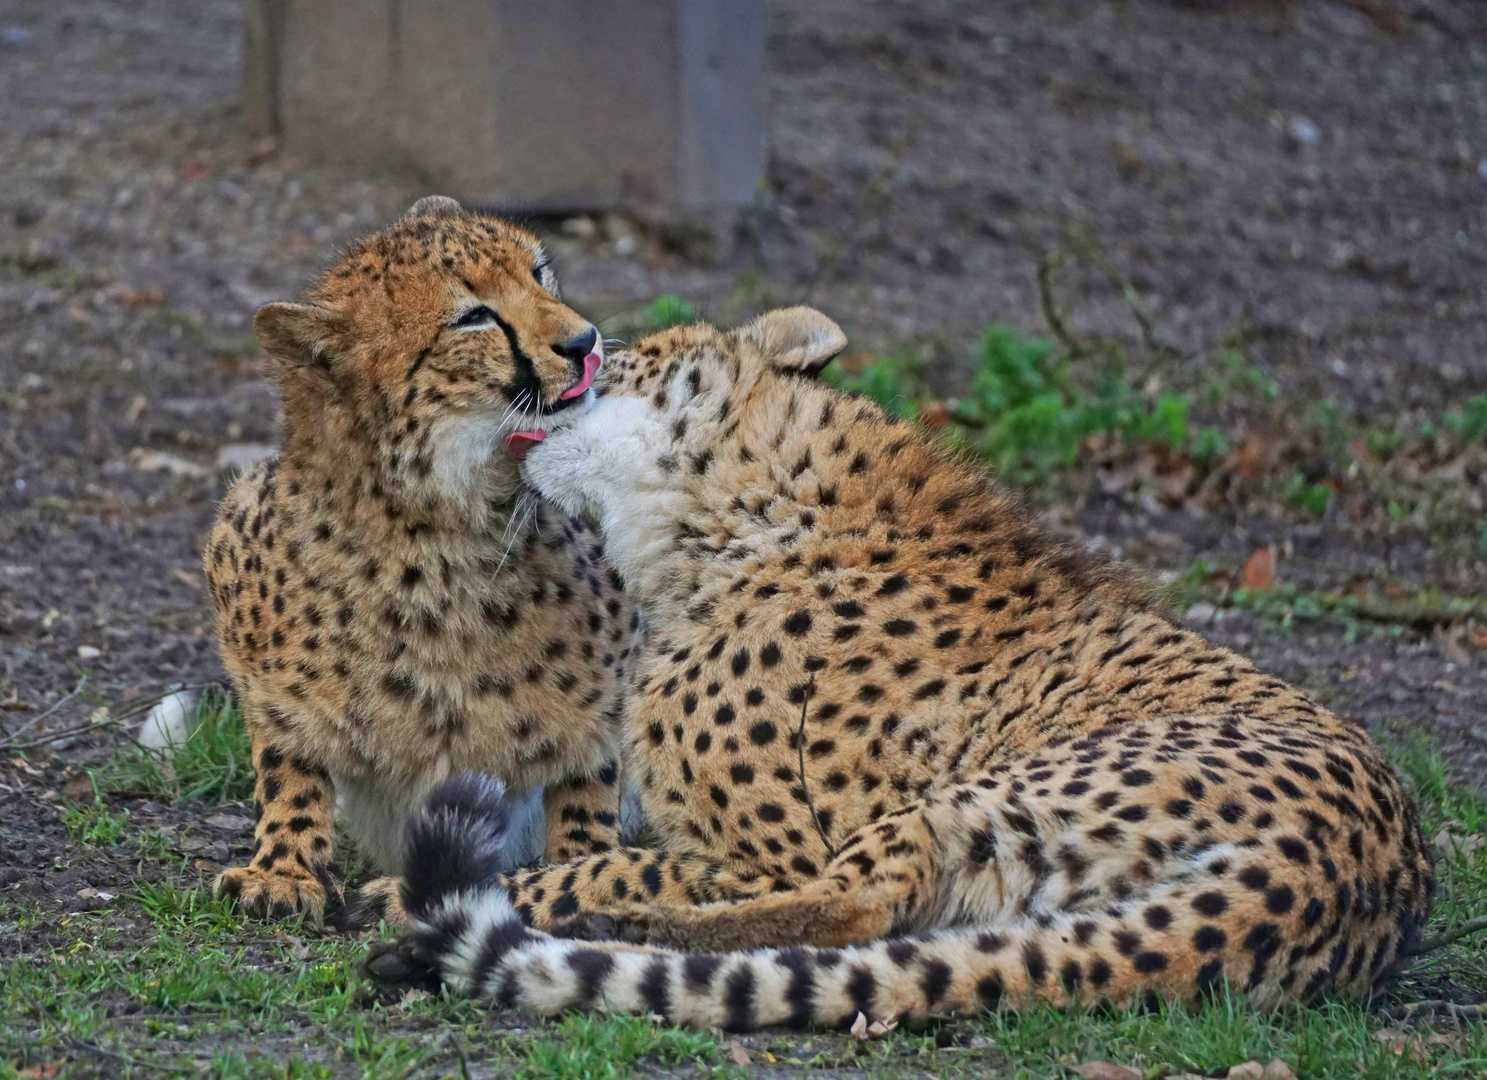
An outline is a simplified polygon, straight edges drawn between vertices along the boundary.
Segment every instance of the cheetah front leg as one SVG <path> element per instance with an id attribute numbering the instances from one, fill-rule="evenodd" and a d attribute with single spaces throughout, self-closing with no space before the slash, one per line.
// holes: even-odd
<path id="1" fill-rule="evenodd" d="M 217 879 L 214 890 L 219 897 L 234 897 L 245 914 L 276 919 L 304 913 L 319 923 L 323 918 L 330 895 L 339 892 L 329 872 L 333 841 L 334 787 L 327 773 L 316 765 L 286 755 L 276 747 L 262 723 L 254 721 L 252 708 L 245 705 L 244 714 L 248 726 L 253 760 L 256 764 L 255 807 L 258 817 L 255 832 L 256 851 L 247 866 L 226 869 Z"/>
<path id="2" fill-rule="evenodd" d="M 912 804 L 849 836 L 820 875 L 786 891 L 771 890 L 742 898 L 716 890 L 715 902 L 676 904 L 667 896 L 657 896 L 652 903 L 601 904 L 579 921 L 558 922 L 553 932 L 560 936 L 607 937 L 692 951 L 721 952 L 804 944 L 831 947 L 864 943 L 921 922 L 935 904 L 940 882 L 940 854 L 924 804 Z"/>
<path id="3" fill-rule="evenodd" d="M 620 795 L 617 764 L 606 763 L 594 776 L 581 776 L 548 785 L 543 794 L 546 828 L 545 861 L 550 865 L 568 862 L 588 855 L 606 853 L 618 846 Z"/>
<path id="4" fill-rule="evenodd" d="M 548 785 L 543 796 L 546 826 L 545 859 L 550 868 L 612 851 L 617 847 L 619 824 L 619 791 L 617 766 L 610 762 L 592 776 L 582 776 Z M 409 919 L 402 898 L 403 878 L 383 875 L 361 886 L 339 922 L 346 928 L 361 929 L 381 922 L 395 929 L 406 925 Z M 589 885 L 562 902 L 562 910 L 579 911 L 579 894 L 589 907 L 595 895 L 602 895 L 606 903 L 614 898 L 611 890 L 627 888 L 613 883 L 625 877 L 620 868 L 632 865 L 623 859 L 600 870 L 598 877 L 586 879 Z M 549 882 L 539 870 L 508 879 L 543 881 L 525 891 L 532 919 L 545 920 L 547 907 L 542 900 L 557 901 L 571 890 L 561 887 L 564 874 Z M 629 875 L 637 890 L 643 887 L 637 872 Z"/>
<path id="5" fill-rule="evenodd" d="M 630 900 L 643 911 L 650 904 L 672 906 L 699 905 L 757 894 L 770 886 L 768 880 L 749 880 L 730 873 L 709 860 L 649 849 L 619 848 L 613 851 L 539 869 L 523 871 L 502 878 L 516 909 L 526 923 L 537 929 L 558 931 L 570 936 L 604 936 L 610 924 L 606 919 L 590 920 L 595 913 L 609 910 Z"/>

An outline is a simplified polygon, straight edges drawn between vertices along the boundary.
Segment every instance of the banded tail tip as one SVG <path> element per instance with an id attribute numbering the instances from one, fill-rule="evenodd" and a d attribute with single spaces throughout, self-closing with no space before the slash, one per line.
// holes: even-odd
<path id="1" fill-rule="evenodd" d="M 479 889 L 496 881 L 501 871 L 502 846 L 512 819 L 503 784 L 499 779 L 474 773 L 466 773 L 441 783 L 431 793 L 425 810 L 410 823 L 403 869 L 402 899 L 405 908 L 413 918 L 425 919 L 449 896 L 460 891 Z"/>

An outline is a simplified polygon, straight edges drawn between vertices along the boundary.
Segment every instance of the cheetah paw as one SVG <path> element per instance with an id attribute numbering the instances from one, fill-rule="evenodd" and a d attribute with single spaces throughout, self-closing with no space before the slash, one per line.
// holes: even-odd
<path id="1" fill-rule="evenodd" d="M 247 916 L 271 919 L 289 918 L 302 913 L 318 924 L 323 921 L 329 897 L 340 894 L 327 878 L 304 872 L 279 869 L 266 871 L 251 867 L 237 867 L 226 870 L 217 878 L 214 889 L 216 897 L 236 899 L 240 910 Z"/>
<path id="2" fill-rule="evenodd" d="M 647 944 L 653 940 L 654 932 L 649 919 L 642 915 L 611 913 L 600 910 L 580 913 L 554 922 L 549 931 L 555 937 L 601 942 L 621 942 L 631 944 Z"/>
<path id="3" fill-rule="evenodd" d="M 347 904 L 337 922 L 338 928 L 359 930 L 376 926 L 379 922 L 394 930 L 401 930 L 407 926 L 409 917 L 401 898 L 402 877 L 385 876 L 374 879 L 356 891 L 353 899 Z"/>

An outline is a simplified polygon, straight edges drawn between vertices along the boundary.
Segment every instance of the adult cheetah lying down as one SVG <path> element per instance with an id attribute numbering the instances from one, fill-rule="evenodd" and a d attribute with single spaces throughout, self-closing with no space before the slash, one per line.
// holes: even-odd
<path id="1" fill-rule="evenodd" d="M 972 464 L 956 460 L 921 430 L 805 379 L 845 344 L 838 327 L 810 309 L 785 309 L 729 334 L 700 324 L 652 336 L 613 360 L 597 403 L 554 428 L 526 459 L 527 476 L 560 507 L 599 523 L 612 558 L 646 610 L 654 637 L 641 666 L 645 687 L 627 704 L 627 759 L 664 852 L 618 851 L 499 881 L 485 853 L 502 820 L 499 794 L 472 777 L 442 788 L 414 832 L 406 874 L 415 930 L 367 959 L 374 977 L 423 980 L 546 1014 L 572 1008 L 655 1011 L 674 1021 L 739 1029 L 1018 1006 L 1033 999 L 1068 1004 L 1195 998 L 1227 982 L 1259 1006 L 1372 993 L 1419 938 L 1435 885 L 1412 804 L 1364 734 L 1241 658 L 1168 621 L 1123 576 L 1040 533 Z M 543 933 L 621 938 L 592 944 Z"/>
<path id="2" fill-rule="evenodd" d="M 404 822 L 438 781 L 469 768 L 496 773 L 517 789 L 545 787 L 548 857 L 555 861 L 606 849 L 616 842 L 618 721 L 636 618 L 590 527 L 538 502 L 500 445 L 532 418 L 586 402 L 601 350 L 595 328 L 563 304 L 537 238 L 504 221 L 435 197 L 418 201 L 403 219 L 354 245 L 324 271 L 303 303 L 266 304 L 255 317 L 255 332 L 274 361 L 288 428 L 280 456 L 241 477 L 224 500 L 204 554 L 218 646 L 242 705 L 257 770 L 257 851 L 246 866 L 227 869 L 216 886 L 257 914 L 322 916 L 336 888 L 329 873 L 337 795 L 359 849 L 387 875 L 401 863 Z M 383 877 L 366 891 L 396 921 L 396 881 Z"/>

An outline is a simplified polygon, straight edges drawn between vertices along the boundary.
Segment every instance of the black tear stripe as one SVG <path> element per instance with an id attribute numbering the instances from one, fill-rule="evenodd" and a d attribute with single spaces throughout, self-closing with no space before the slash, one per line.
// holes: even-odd
<path id="1" fill-rule="evenodd" d="M 523 392 L 527 392 L 531 398 L 522 404 L 541 403 L 541 385 L 536 373 L 534 361 L 521 348 L 514 327 L 499 314 L 492 309 L 492 313 L 499 327 L 505 336 L 512 356 L 514 371 L 512 379 L 504 388 L 506 395 L 514 404 Z"/>
<path id="2" fill-rule="evenodd" d="M 417 356 L 405 374 L 405 380 L 411 381 L 424 363 L 431 350 L 431 347 L 425 347 Z"/>
<path id="3" fill-rule="evenodd" d="M 725 982 L 723 1001 L 724 1009 L 723 1027 L 725 1031 L 738 1032 L 753 1030 L 756 1026 L 754 1019 L 754 1002 L 756 981 L 753 969 L 753 958 L 745 958 L 734 971 L 729 974 Z"/>

